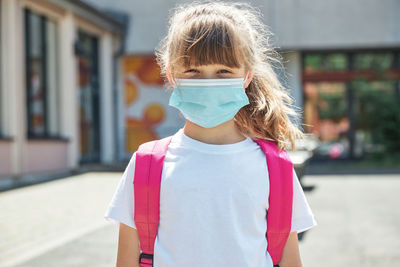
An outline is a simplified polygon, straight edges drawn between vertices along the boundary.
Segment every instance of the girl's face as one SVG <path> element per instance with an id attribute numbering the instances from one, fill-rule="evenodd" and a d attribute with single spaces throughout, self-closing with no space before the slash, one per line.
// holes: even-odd
<path id="1" fill-rule="evenodd" d="M 196 66 L 185 67 L 177 63 L 174 67 L 174 73 L 173 78 L 169 69 L 167 69 L 167 75 L 168 79 L 172 86 L 174 86 L 173 79 L 171 78 L 192 79 L 213 79 L 236 78 L 241 78 L 245 79 L 248 72 L 248 76 L 246 83 L 244 84 L 244 88 L 247 88 L 250 83 L 253 76 L 253 71 L 247 71 L 244 67 L 238 68 L 234 68 L 223 65 L 217 64 L 204 65 Z"/>

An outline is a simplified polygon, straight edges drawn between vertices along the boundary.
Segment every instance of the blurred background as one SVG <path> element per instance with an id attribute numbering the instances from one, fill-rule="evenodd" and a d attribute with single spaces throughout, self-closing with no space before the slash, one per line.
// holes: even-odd
<path id="1" fill-rule="evenodd" d="M 166 33 L 169 10 L 184 1 L 157 0 L 0 0 L 0 208 L 0 266 L 114 266 L 116 256 L 117 228 L 104 221 L 102 217 L 130 157 L 141 143 L 173 134 L 184 125 L 184 119 L 175 108 L 168 106 L 169 95 L 154 56 L 154 49 Z M 309 203 L 319 225 L 299 235 L 304 266 L 355 266 L 400 265 L 400 213 L 398 209 L 400 182 L 400 0 L 340 0 L 328 1 L 306 0 L 253 0 L 248 2 L 261 11 L 264 21 L 274 35 L 270 42 L 282 56 L 283 68 L 276 67 L 277 74 L 288 89 L 301 116 L 298 126 L 306 132 L 306 139 L 297 141 L 297 151 L 289 151 Z"/>

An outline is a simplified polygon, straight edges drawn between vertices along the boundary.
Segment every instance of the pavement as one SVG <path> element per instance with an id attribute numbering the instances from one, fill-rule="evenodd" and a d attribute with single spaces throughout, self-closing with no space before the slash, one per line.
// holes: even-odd
<path id="1" fill-rule="evenodd" d="M 118 183 L 122 173 L 91 172 L 7 191 L 0 193 L 0 204 L 1 208 L 0 219 L 0 266 L 38 266 L 42 267 L 51 266 L 114 266 L 117 240 L 117 226 L 102 218 Z"/>
<path id="2" fill-rule="evenodd" d="M 300 244 L 303 262 L 303 266 L 322 266 L 326 267 L 349 266 L 355 267 L 400 266 L 400 211 L 399 206 L 400 174 L 366 175 L 325 175 L 305 176 L 303 183 L 307 198 L 316 218 L 318 225 L 306 233 L 305 237 Z"/>
<path id="3" fill-rule="evenodd" d="M 118 237 L 118 227 L 102 218 L 121 177 L 122 172 L 90 172 L 7 191 L 0 193 L 0 267 L 60 267 L 115 266 Z M 399 206 L 400 174 L 358 175 L 344 175 L 305 175 L 301 180 L 308 201 L 317 221 L 318 225 L 303 234 L 299 243 L 303 266 L 307 267 L 360 266 L 400 266 L 400 211 Z"/>

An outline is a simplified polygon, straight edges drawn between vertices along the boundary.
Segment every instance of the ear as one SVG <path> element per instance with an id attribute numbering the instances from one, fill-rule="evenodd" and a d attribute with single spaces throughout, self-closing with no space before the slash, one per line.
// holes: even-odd
<path id="1" fill-rule="evenodd" d="M 174 87 L 174 83 L 173 83 L 171 71 L 168 65 L 166 68 L 166 72 L 167 78 L 170 84 Z"/>
<path id="2" fill-rule="evenodd" d="M 244 84 L 244 88 L 247 88 L 251 82 L 254 76 L 254 70 L 251 70 L 248 75 L 248 77 L 246 83 Z"/>

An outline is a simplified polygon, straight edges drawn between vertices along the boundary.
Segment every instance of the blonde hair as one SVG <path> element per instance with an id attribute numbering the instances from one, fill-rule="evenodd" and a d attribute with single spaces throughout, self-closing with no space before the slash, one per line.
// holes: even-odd
<path id="1" fill-rule="evenodd" d="M 287 138 L 290 142 L 292 150 L 295 151 L 295 141 L 297 137 L 304 137 L 303 133 L 290 121 L 289 114 L 297 121 L 299 118 L 292 105 L 293 100 L 277 77 L 272 64 L 282 66 L 280 54 L 269 44 L 269 39 L 272 34 L 261 21 L 261 13 L 246 3 L 230 3 L 214 1 L 210 2 L 195 2 L 179 5 L 174 9 L 169 21 L 168 33 L 156 49 L 156 55 L 157 61 L 160 66 L 162 75 L 166 77 L 167 67 L 173 72 L 175 63 L 179 62 L 186 66 L 195 65 L 220 64 L 232 67 L 239 67 L 244 66 L 248 70 L 254 71 L 254 76 L 246 91 L 250 104 L 240 109 L 234 119 L 238 128 L 246 137 L 268 139 L 275 141 L 280 149 L 284 149 L 288 145 Z"/>

